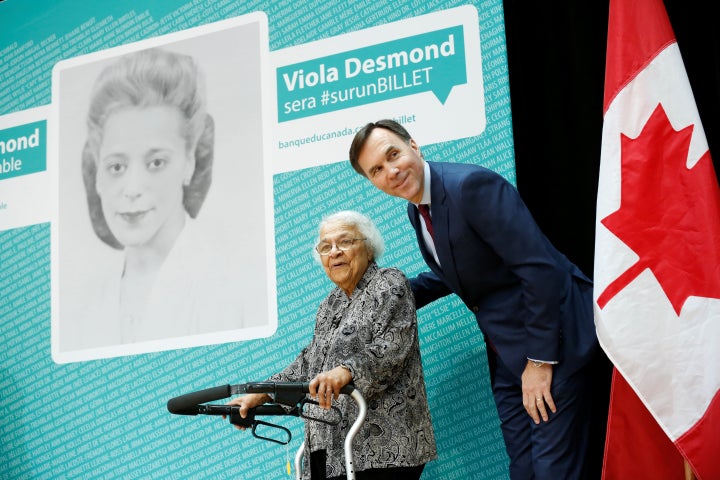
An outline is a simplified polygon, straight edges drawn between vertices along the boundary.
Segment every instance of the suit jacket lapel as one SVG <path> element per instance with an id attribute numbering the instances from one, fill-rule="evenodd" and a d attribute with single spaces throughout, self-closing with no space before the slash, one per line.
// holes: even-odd
<path id="1" fill-rule="evenodd" d="M 434 233 L 434 241 L 437 254 L 441 265 L 442 273 L 440 277 L 444 279 L 455 292 L 462 296 L 462 291 L 456 269 L 454 260 L 450 246 L 449 232 L 450 233 L 448 200 L 442 175 L 442 164 L 437 164 L 433 162 L 428 162 L 430 167 L 431 181 L 431 206 L 430 208 Z M 432 259 L 435 265 L 432 255 L 428 251 L 427 255 Z M 425 258 L 425 251 L 423 255 Z"/>

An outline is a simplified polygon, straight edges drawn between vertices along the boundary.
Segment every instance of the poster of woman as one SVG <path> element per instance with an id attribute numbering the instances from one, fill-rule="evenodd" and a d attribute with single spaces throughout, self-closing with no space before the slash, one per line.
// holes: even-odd
<path id="1" fill-rule="evenodd" d="M 52 333 L 53 358 L 60 363 L 256 338 L 271 334 L 275 326 L 271 179 L 266 173 L 264 111 L 267 103 L 263 80 L 267 54 L 267 30 L 264 15 L 250 15 L 59 62 L 53 72 L 53 101 L 56 123 L 50 126 L 50 146 L 56 145 L 57 213 L 52 228 Z"/>

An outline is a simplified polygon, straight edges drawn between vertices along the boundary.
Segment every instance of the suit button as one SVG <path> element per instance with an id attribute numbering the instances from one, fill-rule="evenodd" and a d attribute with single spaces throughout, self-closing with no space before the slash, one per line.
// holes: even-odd
<path id="1" fill-rule="evenodd" d="M 476 313 L 480 310 L 478 306 L 473 306 L 472 309 L 472 311 Z"/>

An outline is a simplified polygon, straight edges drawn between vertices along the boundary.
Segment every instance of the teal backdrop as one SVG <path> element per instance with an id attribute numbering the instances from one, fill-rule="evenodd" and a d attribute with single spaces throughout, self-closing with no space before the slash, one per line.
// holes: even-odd
<path id="1" fill-rule="evenodd" d="M 237 431 L 218 417 L 185 417 L 168 414 L 167 399 L 209 387 L 260 380 L 286 366 L 311 339 L 316 308 L 333 285 L 310 255 L 320 217 L 336 209 L 355 209 L 370 215 L 382 230 L 388 249 L 380 265 L 400 267 L 409 277 L 425 269 L 405 214 L 405 202 L 380 194 L 343 162 L 278 174 L 273 178 L 277 282 L 278 329 L 269 338 L 58 365 L 50 355 L 50 221 L 0 231 L 0 479 L 113 478 L 289 478 L 284 466 L 302 442 L 302 420 L 282 417 L 277 421 L 291 430 L 294 438 L 288 447 L 254 439 L 249 433 Z M 308 0 L 288 1 L 175 0 L 106 2 L 82 0 L 7 0 L 0 3 L 0 116 L 51 103 L 51 72 L 56 61 L 261 10 L 267 15 L 271 51 L 462 5 L 474 5 L 479 13 L 487 126 L 480 136 L 422 146 L 426 159 L 483 164 L 515 182 L 515 177 L 502 1 L 392 0 Z M 423 479 L 508 479 L 507 458 L 489 385 L 485 347 L 474 318 L 453 295 L 419 311 L 420 343 L 439 458 L 426 466 Z M 0 205 L 3 201 L 3 179 L 0 179 Z"/>

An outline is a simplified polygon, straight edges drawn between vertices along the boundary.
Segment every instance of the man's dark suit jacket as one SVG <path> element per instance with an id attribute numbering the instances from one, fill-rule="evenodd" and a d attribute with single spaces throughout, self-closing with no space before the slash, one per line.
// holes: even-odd
<path id="1" fill-rule="evenodd" d="M 421 252 L 430 270 L 411 280 L 418 308 L 450 293 L 456 293 L 475 315 L 479 326 L 505 365 L 520 378 L 528 359 L 559 362 L 554 369 L 554 379 L 558 380 L 572 373 L 587 363 L 598 347 L 592 312 L 592 283 L 582 272 L 554 247 L 540 230 L 515 188 L 498 174 L 477 165 L 429 162 L 431 177 L 431 211 L 435 245 L 441 267 L 436 262 L 424 243 L 417 207 L 412 204 L 407 205 L 409 218 L 416 232 Z"/>

